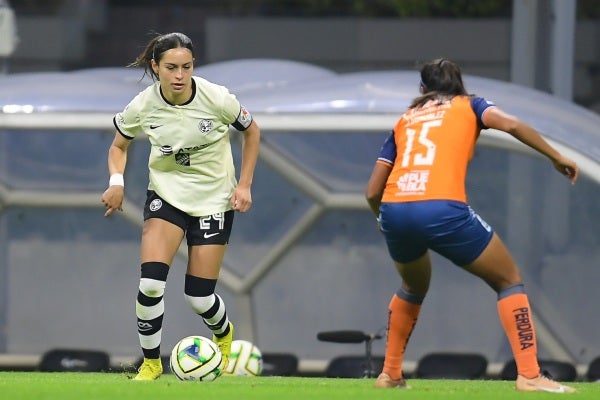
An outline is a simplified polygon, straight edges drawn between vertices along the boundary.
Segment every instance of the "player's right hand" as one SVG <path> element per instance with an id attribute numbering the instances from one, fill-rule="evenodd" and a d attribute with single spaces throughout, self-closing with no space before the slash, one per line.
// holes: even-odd
<path id="1" fill-rule="evenodd" d="M 108 188 L 103 194 L 101 199 L 107 210 L 103 216 L 108 217 L 116 210 L 123 211 L 122 207 L 124 195 L 124 186 L 114 185 Z"/>

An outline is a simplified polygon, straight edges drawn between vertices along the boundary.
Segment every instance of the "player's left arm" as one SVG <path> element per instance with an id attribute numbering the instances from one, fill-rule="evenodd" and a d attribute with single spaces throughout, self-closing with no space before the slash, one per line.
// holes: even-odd
<path id="1" fill-rule="evenodd" d="M 258 158 L 260 139 L 260 129 L 256 121 L 252 120 L 251 124 L 242 132 L 243 136 L 242 149 L 242 156 L 240 172 L 238 184 L 234 191 L 230 201 L 234 210 L 242 212 L 248 211 L 252 204 L 251 187 L 254 173 Z"/>
<path id="2" fill-rule="evenodd" d="M 496 107 L 491 107 L 486 110 L 482 116 L 482 121 L 487 127 L 500 130 L 508 133 L 523 143 L 547 157 L 551 160 L 556 170 L 557 170 L 566 177 L 574 184 L 578 177 L 579 169 L 574 161 L 564 156 L 554 148 L 532 127 L 514 116 L 507 113 Z"/>

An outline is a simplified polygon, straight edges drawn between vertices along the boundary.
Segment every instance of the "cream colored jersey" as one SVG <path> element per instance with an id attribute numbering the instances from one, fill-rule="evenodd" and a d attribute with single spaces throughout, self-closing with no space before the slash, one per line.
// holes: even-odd
<path id="1" fill-rule="evenodd" d="M 159 81 L 138 94 L 126 107 L 123 111 L 115 115 L 114 124 L 120 134 L 129 140 L 142 133 L 147 135 L 151 144 L 149 159 L 149 190 L 153 190 L 168 203 L 192 216 L 205 216 L 232 209 L 229 201 L 237 184 L 228 130 L 230 124 L 239 130 L 245 130 L 252 123 L 252 117 L 240 104 L 236 97 L 224 87 L 198 77 L 192 77 L 193 95 L 187 103 L 180 105 L 173 105 L 166 101 L 160 91 Z"/>

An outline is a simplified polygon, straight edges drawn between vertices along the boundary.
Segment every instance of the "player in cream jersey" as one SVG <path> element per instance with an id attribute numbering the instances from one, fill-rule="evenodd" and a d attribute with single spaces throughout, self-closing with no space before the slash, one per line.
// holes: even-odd
<path id="1" fill-rule="evenodd" d="M 169 269 L 183 239 L 187 238 L 188 254 L 184 293 L 188 304 L 202 319 L 211 332 L 223 355 L 222 372 L 227 367 L 234 331 L 222 299 L 214 292 L 233 223 L 234 212 L 247 212 L 252 205 L 251 186 L 258 155 L 261 129 L 232 93 L 225 88 L 193 75 L 193 44 L 185 34 L 171 33 L 153 38 L 131 66 L 141 66 L 156 82 L 137 95 L 113 120 L 117 131 L 108 152 L 109 186 L 102 196 L 107 216 L 121 209 L 124 196 L 124 174 L 127 158 L 127 149 L 134 138 L 142 133 L 148 136 L 151 146 L 148 165 L 149 183 L 145 206 L 141 245 L 141 275 L 135 308 L 139 341 L 144 359 L 134 380 L 153 380 L 160 377 L 163 370 L 160 357 L 164 305 L 163 296 Z M 237 182 L 229 136 L 229 125 L 243 133 L 241 168 Z"/>
<path id="2" fill-rule="evenodd" d="M 252 122 L 252 117 L 240 104 L 236 98 L 225 88 L 198 77 L 192 77 L 192 96 L 188 102 L 180 105 L 172 105 L 162 96 L 159 81 L 135 97 L 123 111 L 115 116 L 114 123 L 119 132 L 129 140 L 141 133 L 148 135 L 151 145 L 149 160 L 149 189 L 154 191 L 170 204 L 192 216 L 204 216 L 232 209 L 229 201 L 237 184 L 229 138 L 229 124 L 242 131 L 248 128 Z M 198 190 L 201 186 L 203 200 L 199 201 Z"/>

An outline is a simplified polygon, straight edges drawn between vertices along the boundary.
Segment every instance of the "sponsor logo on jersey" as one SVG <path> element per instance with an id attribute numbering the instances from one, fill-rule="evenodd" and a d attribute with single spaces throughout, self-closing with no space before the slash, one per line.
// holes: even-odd
<path id="1" fill-rule="evenodd" d="M 178 165 L 186 166 L 190 166 L 190 154 L 188 153 L 179 153 L 175 154 L 175 160 Z"/>
<path id="2" fill-rule="evenodd" d="M 213 121 L 204 119 L 199 122 L 199 129 L 202 133 L 206 134 L 213 130 Z"/>
<path id="3" fill-rule="evenodd" d="M 397 184 L 400 191 L 399 195 L 404 195 L 421 194 L 426 191 L 427 183 L 429 179 L 429 171 L 411 171 L 406 173 L 398 179 Z"/>

